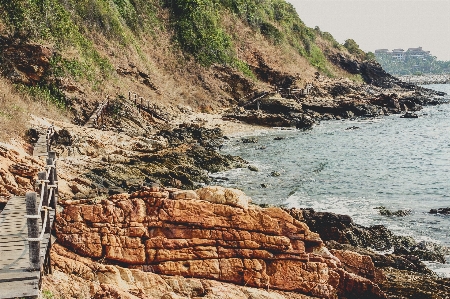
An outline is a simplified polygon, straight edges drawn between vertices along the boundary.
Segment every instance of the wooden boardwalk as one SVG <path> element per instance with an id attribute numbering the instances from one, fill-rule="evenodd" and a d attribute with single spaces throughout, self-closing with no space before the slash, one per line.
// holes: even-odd
<path id="1" fill-rule="evenodd" d="M 8 202 L 5 208 L 0 214 L 0 298 L 33 297 L 38 296 L 41 279 L 41 271 L 30 271 L 29 250 L 28 242 L 26 239 L 28 235 L 26 213 L 25 197 L 20 197 L 16 196 L 11 198 Z M 47 250 L 50 243 L 50 233 L 46 233 L 41 241 L 40 252 L 41 265 L 44 265 L 44 261 L 46 257 Z M 55 216 L 55 211 L 50 211 L 50 224 L 52 227 Z M 42 229 L 40 218 L 38 222 L 41 229 Z"/>
<path id="2" fill-rule="evenodd" d="M 42 156 L 47 156 L 48 154 L 46 137 L 45 135 L 41 135 L 35 145 L 33 151 L 33 156 L 37 157 Z"/>
<path id="3" fill-rule="evenodd" d="M 51 272 L 50 258 L 51 240 L 51 231 L 55 217 L 58 189 L 57 184 L 56 153 L 48 151 L 55 132 L 52 125 L 47 131 L 46 135 L 40 137 L 33 151 L 33 156 L 46 156 L 46 170 L 39 173 L 36 181 L 38 192 L 27 192 L 26 196 L 12 196 L 0 214 L 0 299 L 13 298 L 39 298 L 42 274 Z"/>

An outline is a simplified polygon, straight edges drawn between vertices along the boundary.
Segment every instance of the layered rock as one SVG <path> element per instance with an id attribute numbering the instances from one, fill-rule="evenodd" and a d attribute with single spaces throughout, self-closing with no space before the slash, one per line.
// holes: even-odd
<path id="1" fill-rule="evenodd" d="M 36 158 L 30 156 L 23 152 L 19 152 L 15 147 L 5 144 L 0 144 L 0 210 L 2 210 L 4 206 L 11 196 L 17 195 L 18 196 L 25 194 L 26 191 L 32 189 L 35 181 L 37 178 L 37 173 L 42 170 L 40 165 L 44 164 Z"/>
<path id="2" fill-rule="evenodd" d="M 130 195 L 124 194 L 115 195 L 96 204 L 86 201 L 66 201 L 64 211 L 57 217 L 56 230 L 59 242 L 83 256 L 119 263 L 133 269 L 169 275 L 209 279 L 254 287 L 284 290 L 322 298 L 335 298 L 338 294 L 353 298 L 384 298 L 383 294 L 371 280 L 349 272 L 340 267 L 340 261 L 325 248 L 318 234 L 311 232 L 305 223 L 297 220 L 279 208 L 264 208 L 248 205 L 248 199 L 241 191 L 216 187 L 205 187 L 194 192 L 153 187 L 143 189 Z"/>
<path id="3" fill-rule="evenodd" d="M 269 299 L 312 299 L 317 298 L 290 292 L 275 291 L 269 288 L 260 289 L 242 286 L 205 279 L 187 278 L 180 276 L 166 276 L 144 271 L 112 265 L 107 265 L 101 260 L 97 262 L 89 258 L 82 257 L 57 244 L 52 249 L 51 256 L 54 270 L 52 274 L 44 277 L 42 289 L 51 294 L 56 298 L 119 298 L 126 299 L 130 298 L 153 299 L 161 298 L 166 299 L 189 299 L 194 298 L 215 299 L 219 298 L 250 299 L 262 298 Z"/>

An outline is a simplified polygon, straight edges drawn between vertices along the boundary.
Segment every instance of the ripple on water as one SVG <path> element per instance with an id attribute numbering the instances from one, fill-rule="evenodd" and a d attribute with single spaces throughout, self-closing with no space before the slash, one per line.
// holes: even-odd
<path id="1" fill-rule="evenodd" d="M 223 185 L 242 189 L 257 203 L 282 204 L 292 207 L 309 207 L 319 211 L 327 211 L 350 215 L 356 223 L 363 225 L 383 224 L 396 233 L 413 236 L 418 239 L 428 237 L 450 247 L 450 216 L 428 214 L 430 209 L 449 207 L 450 184 L 447 177 L 450 167 L 450 104 L 425 108 L 420 118 L 412 120 L 402 119 L 397 115 L 367 120 L 326 121 L 309 131 L 276 131 L 258 132 L 258 144 L 244 144 L 237 138 L 229 140 L 222 150 L 226 153 L 240 156 L 259 167 L 259 172 L 251 172 L 247 169 L 233 170 L 220 174 L 229 178 Z M 414 212 L 406 217 L 383 217 L 373 208 L 383 206 L 392 211 L 408 209 Z M 279 177 L 269 176 L 272 171 L 281 172 Z M 445 85 L 446 90 L 450 93 L 450 85 Z M 353 126 L 359 129 L 346 130 Z M 275 141 L 274 137 L 283 137 Z M 267 187 L 262 189 L 261 183 Z"/>

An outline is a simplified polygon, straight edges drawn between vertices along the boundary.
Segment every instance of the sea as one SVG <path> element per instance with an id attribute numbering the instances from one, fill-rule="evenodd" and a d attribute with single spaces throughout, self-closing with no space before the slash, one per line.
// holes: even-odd
<path id="1" fill-rule="evenodd" d="M 396 234 L 410 236 L 419 241 L 431 241 L 450 247 L 450 215 L 429 214 L 430 209 L 450 207 L 450 103 L 436 106 L 429 106 L 418 112 L 419 118 L 401 118 L 397 115 L 361 119 L 324 121 L 307 131 L 276 129 L 256 131 L 249 136 L 232 136 L 221 149 L 223 153 L 240 156 L 257 168 L 258 172 L 242 168 L 214 174 L 217 184 L 243 190 L 256 204 L 267 204 L 287 207 L 312 208 L 316 211 L 324 211 L 350 215 L 355 223 L 366 226 L 384 225 Z M 442 277 L 450 277 L 450 255 L 446 264 L 427 262 L 429 267 Z M 411 213 L 405 217 L 379 215 L 379 206 L 392 211 L 407 210 Z M 425 85 L 424 87 L 445 92 L 450 96 L 450 84 Z M 243 143 L 243 137 L 256 139 L 258 143 Z"/>

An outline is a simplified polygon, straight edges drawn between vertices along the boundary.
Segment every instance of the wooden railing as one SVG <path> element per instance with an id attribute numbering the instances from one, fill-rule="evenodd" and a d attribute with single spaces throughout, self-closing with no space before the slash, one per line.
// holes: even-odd
<path id="1" fill-rule="evenodd" d="M 135 107 L 137 107 L 138 111 L 140 112 L 144 111 L 148 113 L 153 117 L 161 120 L 168 123 L 168 119 L 158 113 L 150 106 L 150 102 L 146 100 L 142 97 L 140 96 L 136 93 L 129 91 L 129 96 L 128 98 L 130 103 L 134 103 Z"/>
<path id="2" fill-rule="evenodd" d="M 28 232 L 28 238 L 25 239 L 29 242 L 29 254 L 31 270 L 40 270 L 40 246 L 45 234 L 51 233 L 51 229 L 50 225 L 51 221 L 49 211 L 56 210 L 57 205 L 58 185 L 56 162 L 56 153 L 50 150 L 55 131 L 52 125 L 47 131 L 46 137 L 48 154 L 46 161 L 45 171 L 39 172 L 36 183 L 39 195 L 39 204 L 37 204 L 37 192 L 26 192 L 26 213 Z M 51 272 L 50 259 L 49 260 L 50 244 L 47 249 L 46 258 L 44 262 L 44 268 L 47 272 Z M 38 219 L 41 219 L 42 226 L 40 235 L 39 232 Z"/>
<path id="3" fill-rule="evenodd" d="M 109 108 L 110 104 L 109 96 L 107 95 L 104 101 L 101 103 L 99 105 L 95 111 L 86 123 L 85 126 L 89 127 L 90 126 L 97 128 L 104 124 L 104 120 L 105 114 L 106 114 Z"/>

